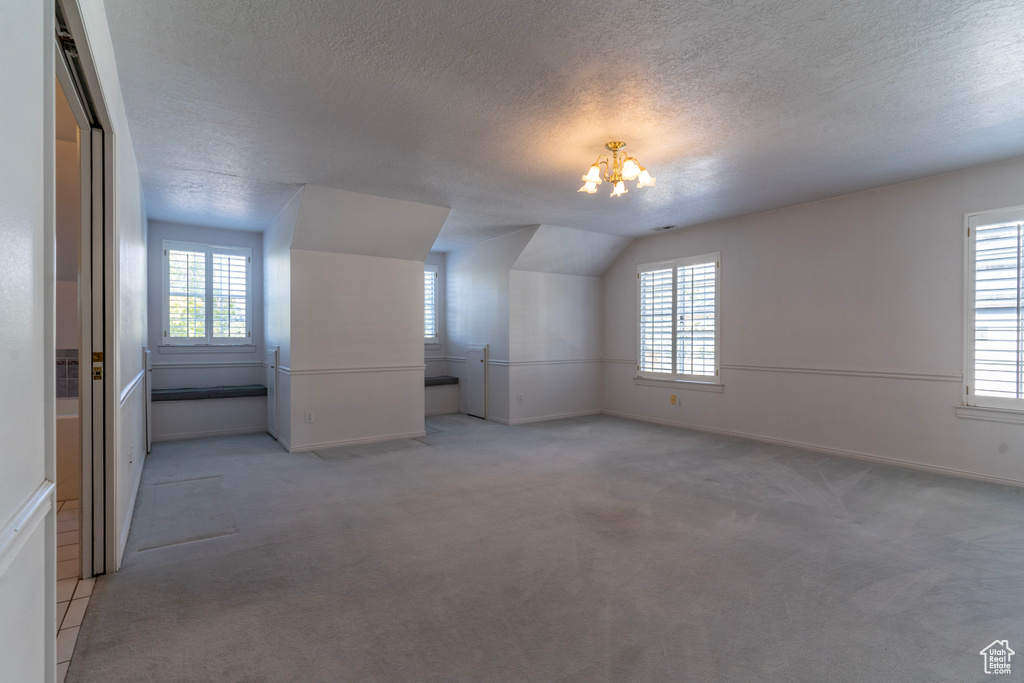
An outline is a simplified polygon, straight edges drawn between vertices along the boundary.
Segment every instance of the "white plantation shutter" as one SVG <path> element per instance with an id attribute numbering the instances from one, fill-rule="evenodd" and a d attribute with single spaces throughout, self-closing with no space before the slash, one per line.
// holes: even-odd
<path id="1" fill-rule="evenodd" d="M 968 331 L 973 360 L 968 369 L 968 403 L 974 403 L 974 397 L 990 397 L 1004 402 L 985 402 L 997 406 L 1012 407 L 1024 397 L 1024 216 L 1011 220 L 1005 220 L 1006 216 L 991 216 L 986 220 L 973 220 L 972 261 L 969 265 L 969 277 L 973 282 L 973 296 L 969 302 L 973 311 L 973 328 Z"/>
<path id="2" fill-rule="evenodd" d="M 643 266 L 638 269 L 639 287 L 638 301 L 639 317 L 638 354 L 638 375 L 655 378 L 685 380 L 714 381 L 718 374 L 718 253 Z"/>
<path id="3" fill-rule="evenodd" d="M 715 376 L 716 294 L 716 262 L 677 267 L 677 328 L 676 332 L 677 346 L 677 373 L 685 375 Z"/>
<path id="4" fill-rule="evenodd" d="M 168 300 L 169 328 L 165 335 L 171 338 L 206 339 L 206 254 L 201 251 L 178 249 L 165 249 L 168 266 Z"/>
<path id="5" fill-rule="evenodd" d="M 212 257 L 213 337 L 218 338 L 244 338 L 248 336 L 247 318 L 248 260 L 247 256 L 213 252 Z"/>
<path id="6" fill-rule="evenodd" d="M 176 242 L 165 240 L 163 244 L 164 250 L 165 320 L 164 341 L 170 344 L 208 344 L 245 343 L 251 337 L 249 324 L 251 251 L 247 249 Z"/>
<path id="7" fill-rule="evenodd" d="M 639 365 L 641 371 L 656 373 L 672 373 L 673 343 L 673 268 L 646 271 L 640 273 L 640 305 Z"/>
<path id="8" fill-rule="evenodd" d="M 437 326 L 437 274 L 436 270 L 424 269 L 424 337 L 428 340 L 436 339 L 438 335 Z"/>

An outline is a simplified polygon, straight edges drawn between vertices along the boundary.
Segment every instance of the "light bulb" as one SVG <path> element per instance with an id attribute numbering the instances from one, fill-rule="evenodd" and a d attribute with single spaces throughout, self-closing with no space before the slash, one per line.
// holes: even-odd
<path id="1" fill-rule="evenodd" d="M 585 192 L 591 194 L 596 193 L 596 182 L 587 181 L 577 192 Z"/>
<path id="2" fill-rule="evenodd" d="M 651 176 L 650 175 L 647 170 L 642 168 L 639 173 L 638 178 L 638 182 L 637 187 L 651 187 L 655 186 L 656 182 L 656 178 Z"/>
<path id="3" fill-rule="evenodd" d="M 634 158 L 631 157 L 626 159 L 622 167 L 621 172 L 622 177 L 626 180 L 634 180 L 641 172 L 641 168 Z"/>
<path id="4" fill-rule="evenodd" d="M 586 182 L 588 182 L 596 184 L 600 184 L 602 181 L 599 166 L 596 164 L 591 166 L 587 174 L 581 178 Z"/>
<path id="5" fill-rule="evenodd" d="M 611 196 L 620 196 L 629 191 L 625 188 L 624 181 L 620 180 L 615 183 Z"/>

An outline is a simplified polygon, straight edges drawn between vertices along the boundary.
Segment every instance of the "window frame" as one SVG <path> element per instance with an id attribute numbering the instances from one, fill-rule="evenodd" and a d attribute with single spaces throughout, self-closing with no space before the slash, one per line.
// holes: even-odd
<path id="1" fill-rule="evenodd" d="M 966 213 L 964 219 L 964 290 L 963 313 L 963 380 L 961 392 L 962 405 L 1024 412 L 1024 398 L 1010 398 L 994 396 L 980 396 L 975 393 L 975 358 L 976 318 L 975 313 L 976 277 L 976 268 L 975 264 L 976 252 L 977 227 L 1005 222 L 1024 221 L 1024 205 L 1006 208 Z"/>
<path id="2" fill-rule="evenodd" d="M 432 272 L 434 279 L 434 305 L 435 335 L 431 337 L 426 336 L 425 317 L 426 310 L 425 306 L 426 298 L 426 291 L 423 292 L 424 308 L 424 346 L 428 348 L 440 348 L 441 344 L 440 333 L 440 322 L 438 318 L 438 296 L 439 274 L 439 267 L 434 264 L 424 264 L 424 273 Z"/>
<path id="3" fill-rule="evenodd" d="M 250 346 L 252 342 L 253 303 L 252 290 L 252 249 L 247 247 L 228 246 L 172 240 L 163 240 L 161 245 L 163 273 L 162 284 L 162 346 L 205 347 Z M 206 334 L 204 338 L 170 337 L 170 280 L 169 250 L 181 250 L 205 253 L 206 258 L 205 297 L 206 320 L 205 325 Z M 246 335 L 242 337 L 213 337 L 213 258 L 214 254 L 245 257 L 246 277 L 245 300 L 246 304 L 245 321 Z"/>
<path id="4" fill-rule="evenodd" d="M 637 265 L 636 312 L 636 379 L 683 383 L 721 385 L 720 365 L 721 359 L 721 252 L 714 252 L 665 261 Z M 676 372 L 678 359 L 677 341 L 678 337 L 677 327 L 678 323 L 678 268 L 709 263 L 715 263 L 715 296 L 714 375 L 703 375 L 685 374 Z M 665 269 L 672 268 L 672 308 L 673 312 L 672 337 L 672 373 L 646 371 L 641 369 L 642 328 L 641 279 L 642 273 Z"/>

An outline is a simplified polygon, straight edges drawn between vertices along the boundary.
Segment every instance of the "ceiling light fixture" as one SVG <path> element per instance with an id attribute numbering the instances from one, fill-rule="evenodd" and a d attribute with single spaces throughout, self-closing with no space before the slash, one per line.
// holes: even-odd
<path id="1" fill-rule="evenodd" d="M 608 159 L 607 155 L 600 155 L 590 168 L 588 173 L 582 177 L 584 184 L 577 192 L 596 193 L 596 187 L 605 180 L 613 184 L 611 196 L 620 196 L 629 191 L 625 188 L 624 181 L 637 180 L 637 188 L 655 186 L 656 178 L 651 176 L 645 168 L 639 164 L 637 159 L 620 152 L 626 143 L 619 141 L 611 141 L 606 144 L 606 148 L 612 152 L 612 160 Z M 606 165 L 602 178 L 601 164 Z"/>

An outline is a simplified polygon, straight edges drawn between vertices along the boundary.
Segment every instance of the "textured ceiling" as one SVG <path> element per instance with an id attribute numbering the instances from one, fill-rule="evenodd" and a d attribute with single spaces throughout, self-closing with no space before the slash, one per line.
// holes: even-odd
<path id="1" fill-rule="evenodd" d="M 1024 154 L 1024 4 L 1018 0 L 860 0 L 750 0 L 691 2 L 672 0 L 447 0 L 309 1 L 105 0 L 126 104 L 150 213 L 160 219 L 261 230 L 303 182 L 452 208 L 437 245 L 444 249 L 540 223 L 635 236 L 661 225 L 690 225 L 830 196 Z M 604 184 L 596 195 L 576 194 L 580 177 L 609 139 L 621 139 L 658 179 L 657 186 L 612 200 Z"/>

